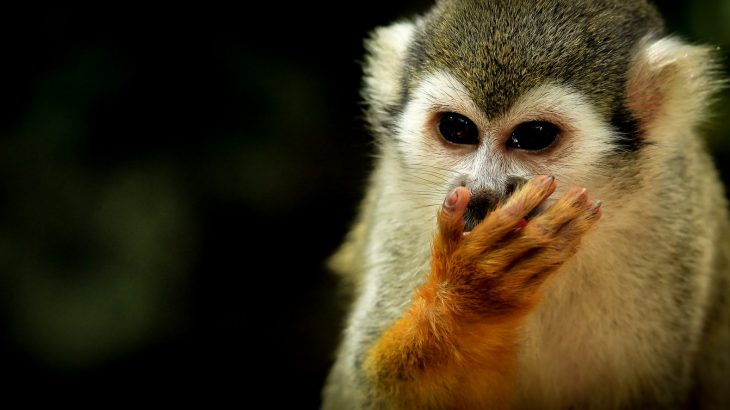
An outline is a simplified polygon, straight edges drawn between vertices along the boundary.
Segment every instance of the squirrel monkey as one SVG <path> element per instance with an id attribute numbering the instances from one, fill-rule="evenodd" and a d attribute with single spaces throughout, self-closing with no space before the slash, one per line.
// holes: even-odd
<path id="1" fill-rule="evenodd" d="M 711 48 L 691 45 L 666 34 L 663 21 L 653 6 L 643 0 L 441 0 L 426 14 L 375 30 L 367 42 L 364 95 L 368 103 L 367 118 L 378 143 L 378 156 L 357 222 L 331 264 L 354 289 L 354 299 L 337 357 L 323 391 L 325 409 L 384 408 L 544 408 L 730 408 L 730 279 L 728 263 L 729 231 L 726 199 L 718 175 L 696 130 L 719 83 Z"/>

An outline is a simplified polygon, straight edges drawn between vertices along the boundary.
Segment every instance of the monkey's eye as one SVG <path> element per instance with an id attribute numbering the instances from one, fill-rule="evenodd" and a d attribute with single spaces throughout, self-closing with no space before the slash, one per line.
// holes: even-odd
<path id="1" fill-rule="evenodd" d="M 542 150 L 550 146 L 557 138 L 559 134 L 559 128 L 555 125 L 551 123 L 543 121 L 530 121 L 518 125 L 507 142 L 507 147 L 532 151 L 537 151 Z"/>
<path id="2" fill-rule="evenodd" d="M 455 144 L 470 144 L 474 145 L 479 143 L 479 137 L 477 128 L 475 124 L 465 116 L 455 113 L 449 112 L 442 115 L 438 125 L 439 131 L 445 140 Z"/>

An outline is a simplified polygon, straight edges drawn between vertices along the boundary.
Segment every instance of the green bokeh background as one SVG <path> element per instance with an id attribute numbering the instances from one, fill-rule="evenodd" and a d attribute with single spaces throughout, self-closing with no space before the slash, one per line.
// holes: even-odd
<path id="1" fill-rule="evenodd" d="M 359 94 L 362 39 L 371 28 L 426 8 L 429 1 L 373 2 L 336 9 L 318 4 L 271 4 L 235 11 L 207 7 L 25 10 L 6 14 L 0 32 L 3 60 L 0 81 L 0 359 L 10 380 L 0 390 L 32 401 L 52 397 L 79 401 L 103 396 L 106 401 L 139 398 L 143 392 L 170 402 L 202 397 L 244 404 L 259 398 L 272 405 L 296 398 L 299 408 L 317 408 L 321 383 L 331 362 L 343 314 L 334 279 L 322 266 L 344 235 L 363 190 L 373 148 L 362 124 Z M 730 0 L 659 1 L 672 31 L 694 42 L 717 44 L 725 64 L 730 46 Z M 716 105 L 714 119 L 705 133 L 724 178 L 728 177 L 730 99 L 725 91 Z"/>

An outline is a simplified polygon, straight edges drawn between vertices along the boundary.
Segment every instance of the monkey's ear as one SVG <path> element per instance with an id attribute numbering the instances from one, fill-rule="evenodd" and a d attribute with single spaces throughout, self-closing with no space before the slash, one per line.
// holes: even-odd
<path id="1" fill-rule="evenodd" d="M 627 88 L 628 106 L 638 119 L 643 133 L 650 138 L 654 135 L 662 135 L 665 131 L 686 132 L 706 118 L 707 109 L 713 95 L 723 84 L 718 79 L 718 65 L 714 57 L 715 50 L 709 47 L 689 45 L 676 38 L 667 37 L 661 39 L 642 42 L 635 55 L 628 75 Z"/>
<path id="2" fill-rule="evenodd" d="M 398 105 L 401 97 L 405 64 L 409 47 L 411 43 L 415 29 L 415 22 L 405 21 L 375 29 L 365 43 L 367 54 L 364 67 L 364 84 L 363 95 L 375 114 L 388 112 L 390 108 Z"/>

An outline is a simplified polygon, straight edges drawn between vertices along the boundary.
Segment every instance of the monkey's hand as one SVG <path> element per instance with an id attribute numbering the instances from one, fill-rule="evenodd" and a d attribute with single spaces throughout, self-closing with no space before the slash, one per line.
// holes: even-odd
<path id="1" fill-rule="evenodd" d="M 540 285 L 576 252 L 579 241 L 600 216 L 600 207 L 588 200 L 585 189 L 572 188 L 554 204 L 528 222 L 526 218 L 554 192 L 556 185 L 553 177 L 540 176 L 531 180 L 469 233 L 464 234 L 463 214 L 469 201 L 470 193 L 466 188 L 457 188 L 449 194 L 438 217 L 439 231 L 434 243 L 431 279 L 420 292 L 423 297 L 439 300 L 452 308 L 451 314 L 459 317 L 461 322 L 489 321 L 526 313 L 535 304 Z"/>
<path id="2" fill-rule="evenodd" d="M 555 191 L 556 183 L 552 177 L 541 176 L 532 179 L 468 233 L 464 233 L 463 216 L 470 198 L 470 192 L 461 186 L 450 192 L 438 217 L 439 230 L 434 240 L 432 271 L 426 283 L 418 290 L 411 306 L 403 317 L 386 330 L 369 352 L 364 368 L 386 405 L 397 408 L 508 408 L 514 382 L 513 377 L 516 358 L 517 331 L 524 318 L 538 303 L 540 285 L 576 252 L 580 240 L 600 216 L 600 205 L 589 201 L 584 189 L 573 188 L 555 203 L 529 221 L 525 219 Z"/>

